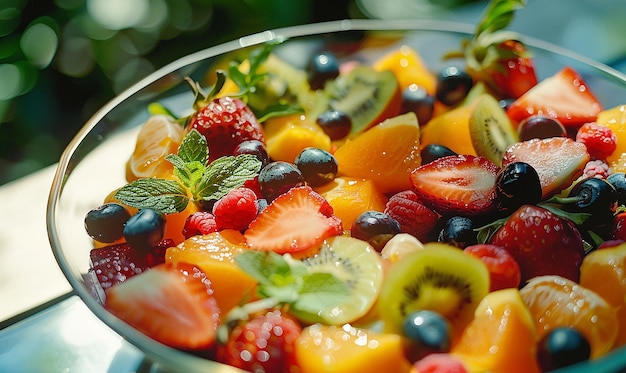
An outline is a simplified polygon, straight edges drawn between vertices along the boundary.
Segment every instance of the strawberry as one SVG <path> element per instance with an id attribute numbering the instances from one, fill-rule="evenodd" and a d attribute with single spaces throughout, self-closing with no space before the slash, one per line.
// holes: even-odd
<path id="1" fill-rule="evenodd" d="M 170 239 L 166 239 L 157 243 L 152 249 L 147 252 L 139 252 L 130 247 L 127 243 L 117 244 L 91 250 L 90 255 L 91 268 L 103 290 L 105 290 L 126 280 L 144 271 L 165 261 L 165 252 L 168 247 L 175 246 L 174 242 Z"/>
<path id="2" fill-rule="evenodd" d="M 322 243 L 325 238 L 342 234 L 343 230 L 341 220 L 334 215 L 332 207 L 324 198 L 307 185 L 293 188 L 274 199 L 250 224 L 244 235 L 249 246 L 253 249 L 260 250 L 273 251 L 281 254 L 303 252 Z"/>
<path id="3" fill-rule="evenodd" d="M 464 43 L 461 55 L 465 57 L 467 70 L 476 82 L 484 82 L 499 98 L 518 98 L 537 84 L 538 80 L 536 74 L 532 55 L 520 40 L 518 35 L 512 32 L 503 30 L 512 21 L 515 8 L 523 5 L 523 3 L 510 4 L 503 5 L 498 2 L 491 2 L 482 18 L 478 24 L 472 39 Z"/>
<path id="4" fill-rule="evenodd" d="M 567 128 L 577 128 L 588 122 L 594 122 L 599 114 L 603 109 L 600 103 L 577 71 L 570 67 L 565 67 L 552 76 L 543 80 L 512 103 L 507 110 L 507 114 L 513 121 L 518 123 L 533 115 L 544 115 L 556 119 Z"/>
<path id="5" fill-rule="evenodd" d="M 488 243 L 504 248 L 514 257 L 520 267 L 521 275 L 521 282 L 524 283 L 532 277 L 544 275 L 558 275 L 578 282 L 579 270 L 584 254 L 584 247 L 580 232 L 571 221 L 561 218 L 548 210 L 535 205 L 523 205 L 514 212 L 490 239 Z"/>
<path id="6" fill-rule="evenodd" d="M 216 337 L 220 313 L 209 280 L 204 273 L 195 266 L 185 263 L 172 264 L 161 264 L 116 286 L 109 289 L 104 306 L 115 315 L 131 326 L 159 342 L 172 347 L 188 350 L 204 350 L 211 347 Z"/>
<path id="7" fill-rule="evenodd" d="M 586 165 L 590 157 L 584 145 L 566 137 L 555 137 L 544 139 L 533 139 L 521 142 L 511 145 L 505 152 L 502 162 L 502 168 L 513 162 L 525 162 L 532 166 L 538 173 L 542 189 L 542 198 L 546 198 L 556 193 L 569 186 L 576 179 L 581 176 Z"/>
<path id="8" fill-rule="evenodd" d="M 195 114 L 190 117 L 186 126 L 187 131 L 194 129 L 198 130 L 206 138 L 209 148 L 209 162 L 223 156 L 232 155 L 237 145 L 246 140 L 258 140 L 264 143 L 264 133 L 262 128 L 254 114 L 251 110 L 241 99 L 228 97 L 215 98 L 206 103 L 201 104 Z"/>
<path id="9" fill-rule="evenodd" d="M 428 236 L 431 231 L 437 224 L 438 220 L 438 216 L 434 211 L 423 205 L 413 190 L 406 190 L 391 196 L 385 206 L 384 213 L 397 221 L 400 225 L 401 232 L 410 234 L 422 241 L 426 241 Z"/>
<path id="10" fill-rule="evenodd" d="M 410 178 L 415 193 L 422 202 L 440 214 L 469 215 L 489 213 L 495 209 L 495 200 L 496 194 L 495 185 L 497 173 L 499 169 L 497 165 L 485 158 L 468 155 L 454 155 L 441 158 L 419 167 L 411 173 Z"/>
<path id="11" fill-rule="evenodd" d="M 592 159 L 600 160 L 604 160 L 614 152 L 617 146 L 617 137 L 613 131 L 608 127 L 599 125 L 593 121 L 582 125 L 578 130 L 576 134 L 576 141 L 585 144 Z"/>
<path id="12" fill-rule="evenodd" d="M 224 345 L 219 345 L 217 349 L 217 360 L 222 363 L 230 365 L 251 372 L 285 373 L 297 371 L 297 363 L 295 353 L 295 344 L 302 331 L 301 326 L 291 318 L 277 310 L 273 310 L 263 314 L 255 315 L 250 319 L 237 325 L 230 333 L 228 339 Z"/>

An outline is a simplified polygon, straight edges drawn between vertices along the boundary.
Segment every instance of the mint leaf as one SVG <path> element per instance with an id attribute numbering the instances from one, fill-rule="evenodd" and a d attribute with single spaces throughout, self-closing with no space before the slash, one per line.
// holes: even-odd
<path id="1" fill-rule="evenodd" d="M 261 123 L 265 122 L 268 119 L 274 117 L 291 115 L 304 113 L 304 111 L 301 107 L 289 104 L 280 104 L 273 105 L 266 108 L 257 114 L 258 120 Z"/>
<path id="2" fill-rule="evenodd" d="M 193 129 L 187 133 L 183 139 L 178 149 L 177 155 L 185 162 L 199 162 L 203 165 L 207 164 L 209 156 L 209 152 L 206 139 L 198 130 Z"/>
<path id="3" fill-rule="evenodd" d="M 524 7 L 527 2 L 524 0 L 492 0 L 488 5 L 479 23 L 475 32 L 475 38 L 484 33 L 493 33 L 496 31 L 501 30 L 508 26 L 513 19 L 515 11 Z"/>
<path id="4" fill-rule="evenodd" d="M 176 181 L 163 179 L 151 178 L 137 180 L 125 185 L 116 192 L 114 197 L 126 205 L 140 209 L 145 208 L 150 208 L 165 214 L 180 212 L 185 209 L 189 201 L 186 189 Z"/>
<path id="5" fill-rule="evenodd" d="M 197 161 L 189 162 L 184 162 L 178 155 L 167 155 L 166 160 L 170 161 L 174 166 L 174 175 L 180 180 L 183 185 L 191 190 L 194 197 L 197 194 L 196 187 L 206 172 L 206 166 Z"/>
<path id="6" fill-rule="evenodd" d="M 292 306 L 296 311 L 304 313 L 309 313 L 313 316 L 318 315 L 319 311 L 323 309 L 329 309 L 343 302 L 349 294 L 350 290 L 346 284 L 335 276 L 329 273 L 311 273 L 303 277 L 299 296 Z"/>
<path id="7" fill-rule="evenodd" d="M 217 200 L 221 198 L 233 189 L 242 186 L 244 182 L 253 178 L 257 175 L 261 168 L 261 161 L 253 155 L 247 154 L 242 154 L 237 156 L 226 156 L 217 159 L 210 164 L 205 174 L 196 187 L 198 198 L 204 200 Z"/>
<path id="8" fill-rule="evenodd" d="M 235 260 L 238 266 L 261 284 L 272 284 L 271 278 L 278 274 L 285 276 L 291 273 L 290 266 L 280 254 L 271 252 L 251 251 L 246 251 L 236 256 Z"/>

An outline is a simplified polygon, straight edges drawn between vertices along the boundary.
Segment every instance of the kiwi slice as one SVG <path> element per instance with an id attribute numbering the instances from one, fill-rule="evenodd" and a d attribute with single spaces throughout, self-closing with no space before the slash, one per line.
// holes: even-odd
<path id="1" fill-rule="evenodd" d="M 476 100 L 474 108 L 469 119 L 469 127 L 472 144 L 478 155 L 487 158 L 496 164 L 501 165 L 503 155 L 507 148 L 511 145 L 519 141 L 517 133 L 505 111 L 494 97 L 488 94 L 481 94 Z"/>
<path id="2" fill-rule="evenodd" d="M 473 317 L 475 309 L 480 301 L 489 291 L 489 273 L 485 264 L 479 259 L 471 256 L 456 247 L 441 243 L 425 243 L 424 248 L 408 254 L 389 268 L 377 303 L 380 316 L 387 331 L 400 334 L 406 317 L 415 310 L 429 310 L 437 312 L 449 320 L 453 328 L 453 334 L 460 333 Z"/>
<path id="3" fill-rule="evenodd" d="M 346 113 L 352 120 L 351 136 L 358 134 L 388 117 L 399 114 L 401 103 L 401 97 L 397 80 L 394 74 L 390 71 L 377 71 L 365 65 L 359 65 L 348 72 L 340 75 L 334 80 L 327 82 L 316 106 L 313 115 L 317 115 L 326 110 L 336 110 Z"/>
<path id="4" fill-rule="evenodd" d="M 303 263 L 309 267 L 309 271 L 331 273 L 346 284 L 350 291 L 349 296 L 340 304 L 331 309 L 320 310 L 315 319 L 304 315 L 295 315 L 299 318 L 304 317 L 304 321 L 312 323 L 321 322 L 333 325 L 340 325 L 355 321 L 367 314 L 373 306 L 378 296 L 384 278 L 382 258 L 367 242 L 346 236 L 338 236 L 327 240 L 323 244 L 319 252 L 312 256 L 302 259 Z"/>

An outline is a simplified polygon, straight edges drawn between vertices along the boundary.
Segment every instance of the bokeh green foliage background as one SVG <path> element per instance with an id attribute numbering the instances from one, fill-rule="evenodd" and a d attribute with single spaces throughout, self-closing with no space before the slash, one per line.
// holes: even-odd
<path id="1" fill-rule="evenodd" d="M 158 68 L 186 54 L 249 34 L 273 28 L 359 16 L 351 12 L 351 0 L 52 0 L 0 0 L 0 185 L 57 162 L 62 150 L 86 120 L 101 106 L 118 93 Z"/>

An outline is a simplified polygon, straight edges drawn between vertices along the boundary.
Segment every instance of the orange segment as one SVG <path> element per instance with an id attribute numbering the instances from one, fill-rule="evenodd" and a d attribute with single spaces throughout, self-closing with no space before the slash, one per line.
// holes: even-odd
<path id="1" fill-rule="evenodd" d="M 477 155 L 472 143 L 469 126 L 469 119 L 473 109 L 473 105 L 464 105 L 443 113 L 430 120 L 422 129 L 421 146 L 423 147 L 430 144 L 439 144 L 447 147 L 459 154 L 472 155 Z"/>
<path id="2" fill-rule="evenodd" d="M 623 156 L 626 151 L 626 104 L 625 104 L 601 112 L 596 119 L 596 123 L 608 127 L 613 131 L 617 138 L 617 148 L 606 160 L 608 164 L 612 167 L 615 172 L 626 172 L 626 157 Z"/>
<path id="3" fill-rule="evenodd" d="M 186 262 L 196 265 L 204 272 L 210 280 L 214 291 L 214 295 L 223 315 L 231 309 L 251 296 L 256 285 L 256 281 L 237 266 L 234 257 L 247 249 L 243 235 L 239 231 L 229 230 L 224 230 L 219 232 L 191 237 L 175 247 L 168 248 L 165 257 L 166 263 Z"/>
<path id="4" fill-rule="evenodd" d="M 264 124 L 267 151 L 270 157 L 276 161 L 280 161 L 293 162 L 299 153 L 306 147 L 314 147 L 329 151 L 331 148 L 331 141 L 329 136 L 325 134 L 321 127 L 303 115 L 286 116 L 269 118 Z"/>
<path id="5" fill-rule="evenodd" d="M 609 303 L 596 293 L 568 279 L 554 275 L 534 277 L 520 291 L 522 298 L 529 309 L 536 325 L 539 340 L 552 329 L 563 326 L 577 328 L 587 339 L 591 346 L 591 357 L 596 358 L 606 354 L 613 347 L 617 334 L 617 317 L 616 310 Z"/>
<path id="6" fill-rule="evenodd" d="M 177 245 L 185 240 L 185 236 L 183 234 L 183 228 L 186 220 L 188 216 L 196 212 L 200 211 L 200 207 L 191 201 L 190 200 L 187 206 L 183 211 L 177 213 L 167 214 L 165 216 L 166 220 L 166 224 L 165 229 L 164 238 L 171 238 Z"/>
<path id="7" fill-rule="evenodd" d="M 407 45 L 403 45 L 398 49 L 387 54 L 378 59 L 373 65 L 373 68 L 378 71 L 391 70 L 394 74 L 398 81 L 401 91 L 413 84 L 423 87 L 429 94 L 434 95 L 436 87 L 436 76 L 429 70 L 419 54 L 413 49 Z"/>
<path id="8" fill-rule="evenodd" d="M 384 210 L 387 199 L 377 188 L 371 180 L 345 177 L 337 177 L 331 182 L 315 189 L 320 194 L 327 200 L 334 210 L 334 214 L 341 219 L 344 228 L 349 228 L 360 214 L 369 210 L 382 211 Z"/>
<path id="9" fill-rule="evenodd" d="M 419 150 L 420 139 L 420 130 L 415 114 L 411 112 L 385 120 L 353 139 L 348 140 L 336 150 L 334 154 L 339 166 L 339 174 L 354 178 L 362 178 L 371 180 L 382 193 L 389 193 L 401 191 L 411 188 L 409 177 L 410 173 L 421 164 L 421 158 Z"/>
<path id="10" fill-rule="evenodd" d="M 296 357 L 301 373 L 367 373 L 394 372 L 401 373 L 410 371 L 410 365 L 403 354 L 403 343 L 401 337 L 395 334 L 379 333 L 370 330 L 356 328 L 347 323 L 343 327 L 315 324 L 305 328 L 296 343 Z"/>
<path id="11" fill-rule="evenodd" d="M 585 287 L 595 292 L 602 297 L 617 310 L 618 326 L 618 334 L 615 347 L 626 345 L 626 243 L 618 246 L 594 251 L 586 256 L 583 260 L 581 267 L 580 285 Z"/>
<path id="12" fill-rule="evenodd" d="M 458 343 L 452 347 L 451 354 L 456 356 L 466 364 L 470 371 L 485 372 L 494 372 L 523 373 L 540 372 L 535 359 L 536 347 L 536 332 L 534 322 L 528 309 L 523 302 L 518 290 L 510 288 L 493 292 L 484 297 L 477 307 L 475 313 L 475 317 L 465 329 Z"/>
<path id="13" fill-rule="evenodd" d="M 139 132 L 137 138 L 135 148 L 128 162 L 127 177 L 129 181 L 141 178 L 156 177 L 162 177 L 169 175 L 173 172 L 173 165 L 169 162 L 165 160 L 166 156 L 176 152 L 185 134 L 182 126 L 174 121 L 172 118 L 164 115 L 156 115 L 151 117 L 144 123 Z"/>

